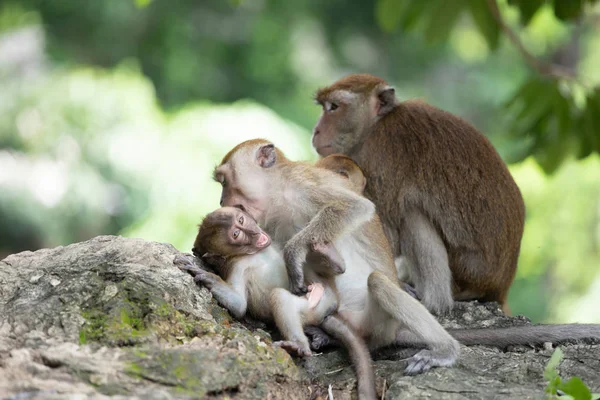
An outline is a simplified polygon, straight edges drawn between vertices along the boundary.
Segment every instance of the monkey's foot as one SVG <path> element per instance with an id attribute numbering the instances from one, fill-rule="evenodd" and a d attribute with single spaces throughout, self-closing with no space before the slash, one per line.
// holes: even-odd
<path id="1" fill-rule="evenodd" d="M 433 367 L 443 366 L 450 366 L 455 363 L 459 352 L 451 351 L 447 352 L 443 351 L 437 352 L 425 349 L 427 350 L 422 350 L 415 354 L 409 361 L 408 365 L 404 371 L 405 375 L 416 375 L 427 371 Z"/>
<path id="2" fill-rule="evenodd" d="M 336 339 L 332 338 L 325 332 L 320 328 L 316 326 L 307 326 L 304 328 L 304 332 L 309 339 L 311 349 L 316 351 L 328 346 L 339 346 L 340 344 Z"/>
<path id="3" fill-rule="evenodd" d="M 414 287 L 409 284 L 404 282 L 400 282 L 401 286 L 403 290 L 414 298 L 420 301 L 421 299 L 421 297 L 419 293 Z"/>
<path id="4" fill-rule="evenodd" d="M 298 342 L 292 341 L 277 341 L 272 343 L 273 345 L 282 348 L 292 355 L 296 355 L 300 357 L 307 357 L 312 355 L 310 348 Z"/>
<path id="5" fill-rule="evenodd" d="M 308 302 L 309 309 L 312 309 L 316 307 L 322 298 L 324 294 L 324 286 L 319 283 L 313 283 L 308 286 L 308 292 L 306 295 Z"/>

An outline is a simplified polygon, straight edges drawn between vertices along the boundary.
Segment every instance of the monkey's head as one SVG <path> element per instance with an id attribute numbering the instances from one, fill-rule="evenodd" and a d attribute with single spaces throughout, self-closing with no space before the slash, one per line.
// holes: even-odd
<path id="1" fill-rule="evenodd" d="M 258 225 L 252 217 L 240 209 L 231 207 L 223 207 L 207 215 L 203 220 L 199 227 L 192 251 L 197 257 L 201 258 L 215 266 L 222 266 L 227 259 L 234 256 L 255 254 L 270 245 L 271 239 Z"/>
<path id="2" fill-rule="evenodd" d="M 314 129 L 312 141 L 313 146 L 322 157 L 335 153 L 342 153 L 347 154 L 356 146 L 363 141 L 370 131 L 374 124 L 394 109 L 397 104 L 394 89 L 380 78 L 366 74 L 357 74 L 345 77 L 328 87 L 318 90 L 315 97 L 316 102 L 322 107 L 323 111 L 321 116 Z"/>
<path id="3" fill-rule="evenodd" d="M 354 191 L 359 194 L 363 194 L 366 183 L 366 178 L 363 172 L 360 168 L 350 157 L 340 154 L 333 154 L 321 159 L 315 163 L 315 166 L 327 169 L 336 173 L 350 180 L 350 182 Z"/>
<path id="4" fill-rule="evenodd" d="M 278 163 L 287 161 L 283 153 L 270 142 L 263 139 L 253 139 L 241 143 L 227 153 L 220 164 L 214 171 L 214 179 L 222 185 L 221 206 L 236 207 L 242 209 L 252 216 L 255 220 L 259 220 L 269 205 L 268 198 L 269 188 L 272 182 L 272 171 Z"/>

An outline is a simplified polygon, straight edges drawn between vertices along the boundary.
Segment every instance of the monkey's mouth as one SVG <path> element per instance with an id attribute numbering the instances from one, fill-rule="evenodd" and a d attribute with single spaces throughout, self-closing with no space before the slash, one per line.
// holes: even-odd
<path id="1" fill-rule="evenodd" d="M 316 148 L 316 150 L 319 155 L 326 156 L 332 154 L 333 154 L 334 151 L 332 145 L 328 144 L 330 145 L 324 145 Z"/>
<path id="2" fill-rule="evenodd" d="M 269 236 L 262 232 L 261 232 L 259 237 L 256 242 L 256 246 L 260 248 L 261 248 L 265 247 L 269 245 L 271 241 Z"/>

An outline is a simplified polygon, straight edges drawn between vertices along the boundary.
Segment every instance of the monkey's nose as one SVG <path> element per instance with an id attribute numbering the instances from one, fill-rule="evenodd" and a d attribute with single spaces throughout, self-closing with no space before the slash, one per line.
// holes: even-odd
<path id="1" fill-rule="evenodd" d="M 220 206 L 223 207 L 224 203 L 223 199 L 221 199 L 220 202 Z"/>
<path id="2" fill-rule="evenodd" d="M 321 131 L 317 128 L 316 127 L 313 131 L 313 133 L 315 136 L 319 134 L 320 132 Z"/>

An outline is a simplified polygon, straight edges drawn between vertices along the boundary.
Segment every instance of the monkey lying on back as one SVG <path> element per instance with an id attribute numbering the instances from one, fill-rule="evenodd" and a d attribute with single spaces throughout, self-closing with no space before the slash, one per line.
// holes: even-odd
<path id="1" fill-rule="evenodd" d="M 274 321 L 285 340 L 274 343 L 301 356 L 311 355 L 309 344 L 303 330 L 304 324 L 321 325 L 324 330 L 339 340 L 347 347 L 357 374 L 358 390 L 360 399 L 375 399 L 374 377 L 369 352 L 363 340 L 336 315 L 331 315 L 337 309 L 337 296 L 330 273 L 319 276 L 309 270 L 307 276 L 312 284 L 306 298 L 294 296 L 287 290 L 289 283 L 281 251 L 271 244 L 270 239 L 249 215 L 236 208 L 224 207 L 207 215 L 200 226 L 193 251 L 196 256 L 205 260 L 214 267 L 219 275 L 202 270 L 186 257 L 178 257 L 175 261 L 179 267 L 195 276 L 195 281 L 207 287 L 219 303 L 230 311 L 235 317 L 240 318 L 248 312 L 256 318 L 266 321 Z M 335 271 L 340 261 L 338 251 L 330 243 L 313 243 L 312 253 L 319 253 L 315 260 L 328 263 Z"/>

